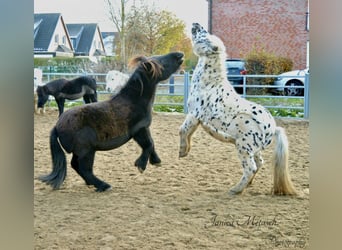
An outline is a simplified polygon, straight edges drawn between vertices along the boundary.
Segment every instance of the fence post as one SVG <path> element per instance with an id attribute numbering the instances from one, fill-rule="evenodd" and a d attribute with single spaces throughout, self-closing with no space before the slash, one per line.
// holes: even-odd
<path id="1" fill-rule="evenodd" d="M 170 78 L 169 83 L 169 94 L 174 94 L 174 76 L 173 74 Z"/>
<path id="2" fill-rule="evenodd" d="M 247 76 L 243 75 L 243 92 L 242 97 L 246 98 L 247 90 L 246 85 L 246 80 L 247 82 L 246 77 Z"/>
<path id="3" fill-rule="evenodd" d="M 188 72 L 185 72 L 184 77 L 184 102 L 183 106 L 184 112 L 186 115 L 188 112 L 188 108 L 187 103 L 188 99 L 189 87 L 189 80 L 190 82 L 189 77 L 190 79 L 189 74 Z"/>
<path id="4" fill-rule="evenodd" d="M 309 75 L 307 72 L 305 75 L 304 93 L 304 118 L 307 119 L 309 118 L 309 94 L 310 84 Z"/>

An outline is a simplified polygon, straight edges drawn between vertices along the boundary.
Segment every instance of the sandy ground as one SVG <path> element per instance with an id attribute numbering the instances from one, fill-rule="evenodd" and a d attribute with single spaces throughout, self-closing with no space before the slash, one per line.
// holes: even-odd
<path id="1" fill-rule="evenodd" d="M 148 165 L 146 171 L 141 175 L 134 166 L 134 162 L 141 150 L 133 140 L 118 149 L 96 153 L 94 171 L 97 176 L 112 185 L 112 190 L 104 193 L 96 193 L 93 188 L 87 187 L 79 176 L 68 165 L 68 173 L 61 190 L 54 191 L 48 186 L 35 179 L 34 184 L 34 238 L 35 249 L 205 249 L 308 249 L 309 231 L 309 125 L 308 121 L 277 120 L 278 124 L 286 128 L 290 143 L 290 169 L 293 182 L 301 194 L 297 197 L 277 197 L 270 194 L 272 183 L 272 171 L 270 164 L 273 144 L 263 153 L 265 164 L 258 173 L 253 184 L 240 196 L 228 196 L 228 190 L 241 178 L 242 170 L 234 145 L 220 142 L 212 138 L 199 127 L 193 137 L 192 149 L 187 157 L 179 159 L 178 154 L 179 141 L 178 130 L 184 119 L 184 115 L 164 114 L 153 114 L 151 129 L 157 151 L 163 163 L 160 167 Z M 58 111 L 49 109 L 45 115 L 35 115 L 34 144 L 34 171 L 35 177 L 51 172 L 51 160 L 49 146 L 49 133 L 58 118 Z M 67 155 L 68 164 L 72 156 Z"/>

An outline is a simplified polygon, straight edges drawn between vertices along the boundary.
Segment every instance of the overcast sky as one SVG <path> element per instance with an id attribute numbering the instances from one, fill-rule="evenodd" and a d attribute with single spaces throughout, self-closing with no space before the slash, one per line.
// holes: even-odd
<path id="1" fill-rule="evenodd" d="M 34 0 L 34 13 L 61 13 L 66 23 L 98 23 L 102 32 L 109 31 L 115 31 L 115 27 L 109 20 L 108 15 L 108 11 L 104 0 Z M 179 18 L 185 21 L 187 29 L 186 32 L 190 35 L 191 24 L 196 21 L 206 28 L 208 23 L 208 4 L 207 0 L 145 0 L 145 2 L 153 3 L 160 9 L 165 9 L 175 14 Z M 133 3 L 135 0 L 130 0 L 129 3 Z M 139 3 L 139 0 L 135 1 Z"/>

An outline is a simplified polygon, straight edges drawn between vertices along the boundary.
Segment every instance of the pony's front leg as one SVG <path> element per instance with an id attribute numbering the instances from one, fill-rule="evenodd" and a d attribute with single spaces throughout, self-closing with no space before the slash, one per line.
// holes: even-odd
<path id="1" fill-rule="evenodd" d="M 161 161 L 161 160 L 157 154 L 153 146 L 153 150 L 150 155 L 149 162 L 153 165 L 160 165 Z"/>
<path id="2" fill-rule="evenodd" d="M 135 165 L 141 173 L 146 169 L 147 161 L 150 159 L 151 164 L 159 164 L 161 161 L 156 153 L 154 149 L 154 145 L 150 132 L 149 128 L 144 128 L 140 129 L 133 137 L 133 138 L 138 144 L 142 149 L 142 153 L 141 154 L 135 162 Z"/>
<path id="3" fill-rule="evenodd" d="M 191 145 L 191 137 L 197 128 L 199 124 L 199 120 L 197 119 L 193 116 L 189 114 L 188 113 L 185 120 L 180 128 L 179 134 L 180 136 L 180 142 L 179 157 L 183 157 L 187 156 L 188 152 L 190 151 Z"/>
<path id="4" fill-rule="evenodd" d="M 58 106 L 59 114 L 59 116 L 63 113 L 64 109 L 64 107 L 65 99 L 63 98 L 58 98 L 60 99 L 55 99 Z"/>

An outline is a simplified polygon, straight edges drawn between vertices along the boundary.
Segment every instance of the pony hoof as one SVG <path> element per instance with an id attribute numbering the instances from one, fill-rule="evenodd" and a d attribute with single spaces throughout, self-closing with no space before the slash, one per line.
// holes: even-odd
<path id="1" fill-rule="evenodd" d="M 161 161 L 158 157 L 158 159 L 150 159 L 150 162 L 152 165 L 159 166 L 161 165 Z"/>
<path id="2" fill-rule="evenodd" d="M 179 158 L 185 157 L 189 154 L 187 152 L 179 152 Z"/>
<path id="3" fill-rule="evenodd" d="M 100 187 L 99 186 L 96 190 L 96 192 L 103 192 L 111 190 L 113 188 L 111 186 L 107 184 L 107 185 Z"/>
<path id="4" fill-rule="evenodd" d="M 142 174 L 143 173 L 145 169 L 141 168 L 142 167 L 137 167 L 140 173 Z"/>
<path id="5" fill-rule="evenodd" d="M 229 195 L 234 196 L 242 193 L 242 191 L 238 191 L 233 189 L 230 189 L 228 193 Z"/>

